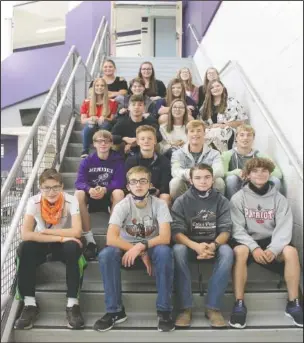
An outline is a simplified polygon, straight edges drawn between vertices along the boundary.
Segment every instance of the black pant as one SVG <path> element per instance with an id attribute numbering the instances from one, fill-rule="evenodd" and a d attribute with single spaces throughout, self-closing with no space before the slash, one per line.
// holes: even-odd
<path id="1" fill-rule="evenodd" d="M 82 271 L 79 266 L 78 261 L 82 253 L 81 249 L 78 243 L 71 241 L 63 243 L 46 243 L 31 241 L 23 241 L 19 246 L 17 250 L 17 270 L 18 290 L 21 297 L 28 296 L 35 297 L 36 273 L 36 267 L 46 262 L 48 254 L 52 253 L 52 260 L 60 261 L 66 264 L 66 269 L 67 297 L 73 298 L 77 298 L 79 294 L 82 278 Z"/>

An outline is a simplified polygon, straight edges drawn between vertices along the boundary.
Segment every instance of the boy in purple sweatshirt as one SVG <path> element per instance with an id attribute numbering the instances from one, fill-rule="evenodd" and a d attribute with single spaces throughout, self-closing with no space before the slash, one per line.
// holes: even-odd
<path id="1" fill-rule="evenodd" d="M 84 235 L 86 239 L 87 246 L 83 254 L 87 260 L 94 260 L 97 254 L 97 246 L 90 228 L 90 218 L 87 205 L 89 204 L 90 208 L 90 212 L 104 211 L 108 212 L 108 207 L 111 207 L 111 211 L 118 202 L 124 198 L 124 194 L 123 190 L 126 184 L 124 160 L 122 156 L 117 152 L 110 149 L 113 143 L 112 134 L 105 130 L 100 130 L 95 133 L 93 137 L 93 144 L 97 151 L 81 161 L 78 172 L 77 179 L 75 183 L 76 190 L 75 195 L 79 202 L 80 211 Z"/>

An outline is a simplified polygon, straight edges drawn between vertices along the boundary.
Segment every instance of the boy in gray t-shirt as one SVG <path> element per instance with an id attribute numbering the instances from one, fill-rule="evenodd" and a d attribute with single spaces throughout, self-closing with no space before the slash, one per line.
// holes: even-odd
<path id="1" fill-rule="evenodd" d="M 169 246 L 171 235 L 170 224 L 172 220 L 167 204 L 162 200 L 148 194 L 151 186 L 151 173 L 146 167 L 138 166 L 130 169 L 127 174 L 127 188 L 131 193 L 115 206 L 109 222 L 109 226 L 107 234 L 107 247 L 100 252 L 98 257 L 104 285 L 106 310 L 106 314 L 94 324 L 94 329 L 101 332 L 109 330 L 116 324 L 123 322 L 127 319 L 121 296 L 121 279 L 120 270 L 121 264 L 126 267 L 131 267 L 135 262 L 136 258 L 140 256 L 150 276 L 152 270 L 151 263 L 155 272 L 158 295 L 156 302 L 159 331 L 173 331 L 175 327 L 171 317 L 172 306 L 171 302 L 173 278 L 173 254 Z"/>

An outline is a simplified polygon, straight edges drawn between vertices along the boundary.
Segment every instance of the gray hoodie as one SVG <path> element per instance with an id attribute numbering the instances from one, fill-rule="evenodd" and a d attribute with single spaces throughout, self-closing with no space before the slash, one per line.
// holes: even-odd
<path id="1" fill-rule="evenodd" d="M 184 179 L 185 181 L 189 180 L 190 174 L 190 169 L 196 164 L 192 155 L 189 151 L 189 144 L 185 144 L 182 148 L 175 151 L 174 152 L 171 159 L 171 171 L 172 177 L 178 177 Z M 222 161 L 220 153 L 216 150 L 210 148 L 206 143 L 204 145 L 202 153 L 197 162 L 197 164 L 204 163 L 212 167 L 213 169 L 214 178 L 224 177 L 224 170 Z"/>
<path id="2" fill-rule="evenodd" d="M 192 240 L 198 242 L 208 242 L 212 241 L 222 232 L 231 232 L 232 227 L 232 223 L 230 215 L 229 202 L 220 192 L 215 189 L 212 189 L 210 194 L 204 198 L 200 197 L 195 190 L 191 187 L 184 194 L 177 198 L 172 207 L 172 215 L 173 221 L 171 224 L 172 237 L 179 233 L 183 233 Z"/>
<path id="3" fill-rule="evenodd" d="M 239 191 L 233 195 L 230 202 L 231 216 L 233 224 L 233 230 L 232 235 L 234 239 L 240 243 L 248 246 L 251 252 L 260 245 L 255 241 L 271 237 L 271 243 L 267 248 L 277 256 L 281 253 L 284 247 L 290 243 L 292 237 L 293 223 L 292 213 L 287 199 L 271 184 L 267 193 L 262 196 L 252 191 L 247 184 Z"/>

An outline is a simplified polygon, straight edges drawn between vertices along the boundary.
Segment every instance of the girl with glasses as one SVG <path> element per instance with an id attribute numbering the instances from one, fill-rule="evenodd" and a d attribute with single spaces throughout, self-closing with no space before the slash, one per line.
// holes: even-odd
<path id="1" fill-rule="evenodd" d="M 177 78 L 181 80 L 185 88 L 186 94 L 186 95 L 190 97 L 194 100 L 197 105 L 198 101 L 198 87 L 193 84 L 192 80 L 192 76 L 191 72 L 189 68 L 183 68 L 178 71 Z"/>

